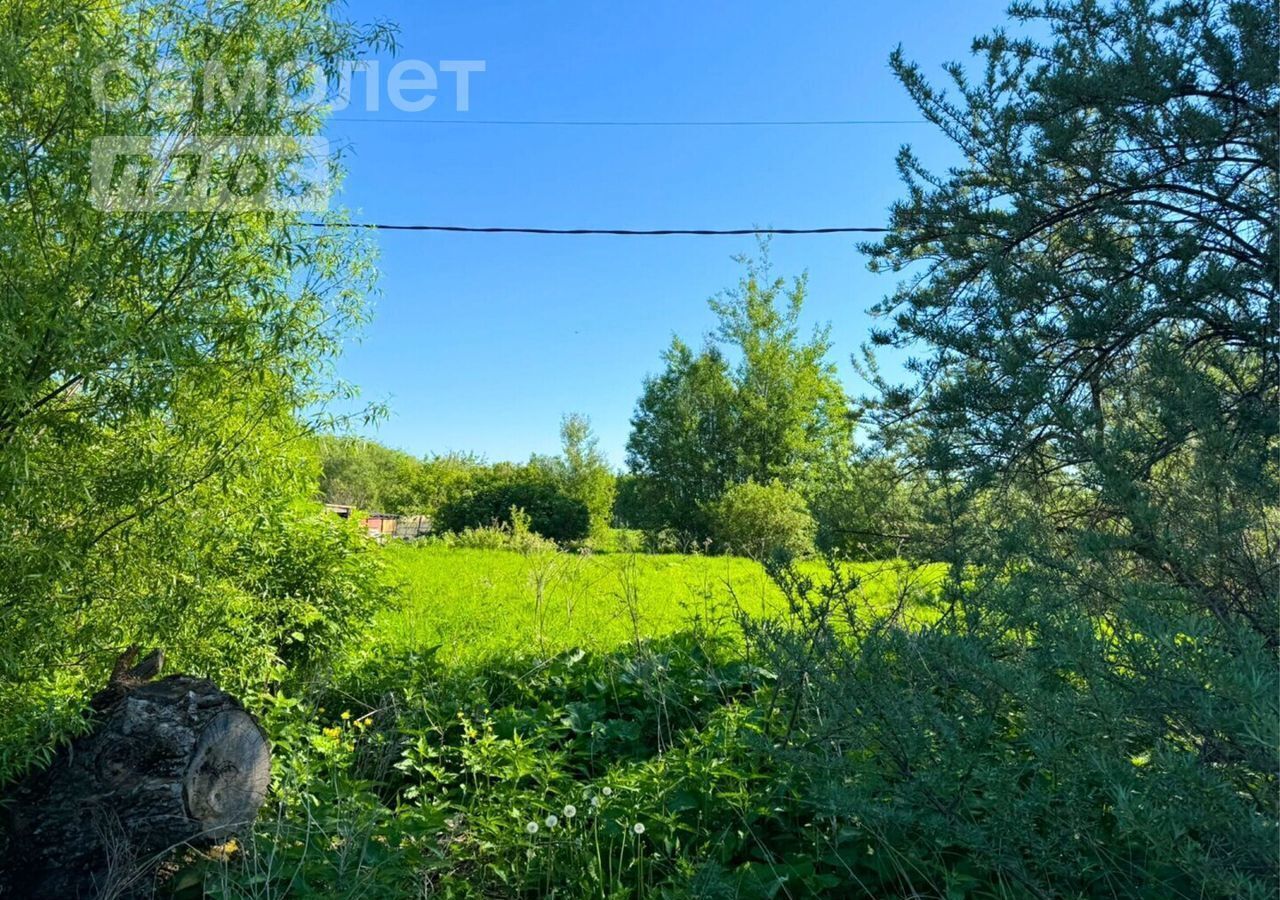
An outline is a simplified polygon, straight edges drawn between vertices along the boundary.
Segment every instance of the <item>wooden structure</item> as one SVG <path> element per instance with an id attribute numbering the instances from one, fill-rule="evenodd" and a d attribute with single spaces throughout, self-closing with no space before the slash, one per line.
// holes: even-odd
<path id="1" fill-rule="evenodd" d="M 361 525 L 371 537 L 383 542 L 391 538 L 408 540 L 430 534 L 433 527 L 430 517 L 419 515 L 401 516 L 383 513 L 367 513 L 361 519 Z M 342 504 L 324 503 L 325 509 L 346 520 L 360 514 L 354 507 Z"/>
<path id="2" fill-rule="evenodd" d="M 361 523 L 370 536 L 378 540 L 383 541 L 395 536 L 398 517 L 392 515 L 380 513 L 368 514 Z"/>

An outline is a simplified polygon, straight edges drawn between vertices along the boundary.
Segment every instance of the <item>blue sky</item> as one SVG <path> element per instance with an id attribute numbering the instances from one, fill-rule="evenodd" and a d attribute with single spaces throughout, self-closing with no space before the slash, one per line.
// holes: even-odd
<path id="1" fill-rule="evenodd" d="M 736 0 L 655 0 L 627 5 L 580 0 L 444 3 L 362 0 L 351 8 L 356 18 L 390 20 L 400 25 L 398 59 L 485 60 L 486 71 L 472 76 L 469 113 L 454 112 L 452 76 L 441 74 L 439 100 L 425 112 L 390 109 L 385 93 L 378 113 L 363 109 L 363 84 L 355 82 L 356 101 L 329 124 L 328 138 L 347 147 L 349 173 L 337 200 L 357 221 L 558 227 L 713 228 L 878 225 L 901 190 L 893 160 L 904 142 L 941 167 L 952 157 L 932 126 L 917 124 L 817 128 L 448 126 L 425 123 L 464 119 L 575 120 L 729 120 L 918 119 L 887 67 L 887 55 L 898 44 L 936 76 L 946 60 L 967 59 L 970 40 L 1004 21 L 1005 0 L 899 0 L 893 3 Z M 475 451 L 497 461 L 556 451 L 560 416 L 570 411 L 588 414 L 610 459 L 621 466 L 631 414 L 644 376 L 656 370 L 673 333 L 696 343 L 714 324 L 705 300 L 738 280 L 733 255 L 754 250 L 752 238 L 490 236 L 379 232 L 381 278 L 372 322 L 339 362 L 339 375 L 361 387 L 365 399 L 387 401 L 392 415 L 368 434 L 410 452 Z M 836 362 L 856 394 L 849 358 L 867 336 L 867 308 L 892 287 L 892 276 L 871 276 L 852 236 L 777 237 L 771 249 L 780 274 L 810 272 L 809 321 L 831 323 Z"/>

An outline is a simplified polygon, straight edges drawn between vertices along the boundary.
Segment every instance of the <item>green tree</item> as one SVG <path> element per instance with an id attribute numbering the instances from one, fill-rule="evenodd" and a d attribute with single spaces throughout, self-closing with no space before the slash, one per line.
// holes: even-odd
<path id="1" fill-rule="evenodd" d="M 807 276 L 798 277 L 789 284 L 781 277 L 773 278 L 766 253 L 761 261 L 741 260 L 747 269 L 738 287 L 712 299 L 710 305 L 718 320 L 715 341 L 738 359 L 732 375 L 734 390 L 734 441 L 738 468 L 730 480 L 737 482 L 749 477 L 763 484 L 777 478 L 788 484 L 804 484 L 818 478 L 832 466 L 845 462 L 852 451 L 852 420 L 849 402 L 829 355 L 832 347 L 827 326 L 816 327 L 806 339 L 801 334 L 800 319 L 807 292 Z"/>
<path id="2" fill-rule="evenodd" d="M 317 446 L 321 467 L 320 491 L 326 502 L 353 506 L 366 511 L 401 513 L 421 512 L 427 501 L 423 495 L 423 463 L 412 455 L 385 447 L 375 442 L 355 437 L 325 435 L 318 440 Z"/>
<path id="3" fill-rule="evenodd" d="M 562 543 L 581 540 L 590 534 L 590 514 L 584 503 L 565 494 L 552 482 L 542 479 L 520 479 L 516 478 L 481 484 L 456 500 L 444 505 L 439 512 L 439 525 L 444 530 L 459 532 L 469 529 L 499 526 L 516 527 L 517 517 L 523 516 L 528 529 L 541 536 Z"/>
<path id="4" fill-rule="evenodd" d="M 635 478 L 629 495 L 636 526 L 650 530 L 673 529 L 686 541 L 697 541 L 709 534 L 705 504 L 714 501 L 741 472 L 736 445 L 735 390 L 727 363 L 717 347 L 711 346 L 696 354 L 677 337 L 664 355 L 665 369 L 660 375 L 647 378 L 632 421 L 632 431 L 627 444 L 627 464 Z"/>
<path id="5" fill-rule="evenodd" d="M 587 506 L 591 519 L 591 534 L 595 537 L 604 537 L 611 524 L 617 487 L 617 479 L 591 430 L 590 419 L 579 414 L 569 414 L 563 418 L 560 429 L 562 449 L 558 462 L 563 493 Z"/>
<path id="6" fill-rule="evenodd" d="M 788 282 L 771 276 L 767 260 L 760 263 L 744 260 L 746 270 L 738 286 L 710 301 L 719 325 L 703 350 L 697 354 L 677 338 L 664 356 L 665 368 L 661 374 L 647 379 L 633 419 L 627 450 L 628 466 L 636 478 L 633 504 L 648 510 L 641 527 L 675 529 L 688 541 L 708 536 L 707 505 L 717 500 L 728 486 L 753 479 L 762 484 L 777 479 L 806 493 L 816 493 L 827 477 L 848 460 L 853 448 L 849 403 L 828 356 L 831 346 L 827 328 L 817 328 L 805 339 L 799 325 L 807 284 L 803 277 Z"/>
<path id="7" fill-rule="evenodd" d="M 817 527 L 804 499 L 799 493 L 776 479 L 766 484 L 759 484 L 751 480 L 731 486 L 709 509 L 714 540 L 721 550 L 761 560 L 770 560 L 779 556 L 788 559 L 813 553 Z"/>
<path id="8" fill-rule="evenodd" d="M 123 5 L 77 0 L 33 0 L 0 6 L 0 181 L 4 297 L 0 305 L 0 532 L 0 717 L 11 726 L 50 692 L 99 678 L 115 650 L 131 641 L 166 644 L 181 665 L 187 625 L 218 586 L 218 540 L 247 525 L 245 514 L 310 491 L 300 436 L 326 422 L 323 413 L 300 417 L 346 389 L 333 380 L 330 364 L 344 333 L 361 321 L 373 271 L 362 245 L 340 231 L 313 228 L 296 213 L 271 208 L 119 213 L 95 203 L 91 183 L 93 141 L 119 135 L 316 135 L 322 126 L 319 109 L 296 101 L 319 71 L 336 76 L 338 63 L 380 32 L 364 32 L 330 14 L 331 3 L 255 0 L 218 9 L 174 1 Z M 270 71 L 312 62 L 273 97 L 240 105 L 219 101 L 172 104 L 154 84 L 175 70 L 197 86 L 215 62 L 234 80 L 256 65 Z M 116 73 L 102 82 L 108 104 L 94 84 L 104 65 Z"/>
<path id="9" fill-rule="evenodd" d="M 1075 485 L 1082 508 L 1057 525 L 1057 544 L 1075 556 L 1166 585 L 1225 626 L 1243 625 L 1273 647 L 1280 629 L 1274 587 L 1278 537 L 1268 524 L 1280 493 L 1276 464 L 1280 386 L 1277 209 L 1277 19 L 1261 2 L 1193 2 L 1173 7 L 1136 1 L 1111 7 L 1091 2 L 1019 6 L 1020 16 L 1043 18 L 1053 31 L 1052 47 L 998 34 L 977 43 L 988 59 L 984 79 L 971 82 L 955 69 L 959 101 L 945 98 L 897 54 L 893 66 L 924 113 L 954 140 L 970 164 L 938 180 L 907 150 L 899 159 L 911 198 L 893 207 L 891 236 L 869 249 L 875 267 L 901 271 L 928 259 L 927 277 L 912 279 L 877 309 L 894 324 L 876 339 L 899 346 L 921 342 L 935 350 L 915 364 L 923 393 L 887 388 L 882 421 L 916 411 L 928 465 L 978 490 L 1008 478 L 1027 484 Z"/>
<path id="10" fill-rule="evenodd" d="M 414 496 L 418 506 L 414 511 L 435 517 L 442 507 L 464 495 L 472 483 L 481 476 L 484 466 L 479 458 L 469 453 L 451 452 L 428 456 L 416 470 Z"/>
<path id="11" fill-rule="evenodd" d="M 906 552 L 908 547 L 925 539 L 921 526 L 920 503 L 928 500 L 927 489 L 902 461 L 886 454 L 870 450 L 857 454 L 851 459 L 824 469 L 820 480 L 810 488 L 808 505 L 819 526 L 816 542 L 821 549 L 838 551 L 847 557 L 862 559 L 882 558 Z"/>
<path id="12" fill-rule="evenodd" d="M 1280 619 L 1277 615 L 1280 367 L 1277 230 L 1280 32 L 1273 4 L 1259 0 L 1047 2 L 1014 4 L 1029 38 L 1000 30 L 976 42 L 979 66 L 949 66 L 953 89 L 944 95 L 897 52 L 892 64 L 924 115 L 953 141 L 960 163 L 944 173 L 932 173 L 907 149 L 899 157 L 907 193 L 892 210 L 890 235 L 868 249 L 874 265 L 905 277 L 878 309 L 887 324 L 876 341 L 916 352 L 907 385 L 884 384 L 875 411 L 887 443 L 913 455 L 933 495 L 927 512 L 937 544 L 925 551 L 952 564 L 936 621 L 855 626 L 856 646 L 833 640 L 811 658 L 805 655 L 838 628 L 823 618 L 832 598 L 813 603 L 814 629 L 794 641 L 782 692 L 794 710 L 787 729 L 819 728 L 823 747 L 812 749 L 813 804 L 891 838 L 895 858 L 912 860 L 911 889 L 1082 896 L 1260 897 L 1275 894 Z"/>

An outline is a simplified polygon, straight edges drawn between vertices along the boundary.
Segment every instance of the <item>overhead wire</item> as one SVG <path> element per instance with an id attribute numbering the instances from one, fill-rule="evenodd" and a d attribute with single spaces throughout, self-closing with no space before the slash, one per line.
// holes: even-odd
<path id="1" fill-rule="evenodd" d="M 850 226 L 803 228 L 783 228 L 761 227 L 730 229 L 673 228 L 651 229 L 607 228 L 569 228 L 416 224 L 399 224 L 368 222 L 310 222 L 312 226 L 320 228 L 340 228 L 397 231 L 481 234 L 516 234 L 565 236 L 600 235 L 632 237 L 645 236 L 730 236 L 753 235 L 812 235 L 866 233 L 888 233 L 890 228 L 866 226 Z"/>

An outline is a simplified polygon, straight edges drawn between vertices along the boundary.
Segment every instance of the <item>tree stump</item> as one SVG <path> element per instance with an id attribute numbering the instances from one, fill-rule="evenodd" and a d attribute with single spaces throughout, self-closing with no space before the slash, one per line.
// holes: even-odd
<path id="1" fill-rule="evenodd" d="M 7 827 L 0 841 L 0 896 L 31 898 L 110 898 L 148 893 L 154 869 L 169 853 L 184 846 L 207 847 L 222 842 L 251 823 L 263 800 L 269 781 L 269 748 L 264 734 L 240 703 L 208 680 L 178 675 L 147 683 L 160 667 L 158 653 L 131 668 L 133 651 L 119 663 L 108 687 L 94 698 L 95 724 L 92 731 L 59 751 L 51 765 L 14 786 L 7 799 Z"/>

